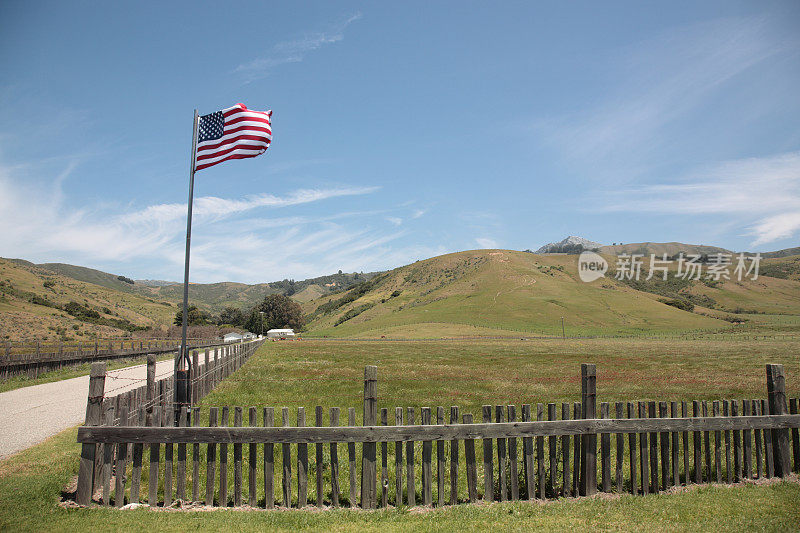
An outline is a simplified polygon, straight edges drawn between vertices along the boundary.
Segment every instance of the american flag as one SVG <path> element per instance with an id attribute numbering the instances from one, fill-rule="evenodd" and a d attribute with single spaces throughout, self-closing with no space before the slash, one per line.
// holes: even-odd
<path id="1" fill-rule="evenodd" d="M 248 110 L 244 104 L 239 103 L 229 108 L 199 117 L 197 145 L 195 159 L 195 171 L 201 170 L 230 159 L 240 159 L 258 156 L 266 151 L 272 139 L 271 124 L 270 122 L 272 111 L 258 111 Z"/>

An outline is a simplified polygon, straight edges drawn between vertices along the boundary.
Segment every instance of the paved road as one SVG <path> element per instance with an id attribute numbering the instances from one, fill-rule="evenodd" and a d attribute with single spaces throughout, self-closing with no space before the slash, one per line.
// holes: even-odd
<path id="1" fill-rule="evenodd" d="M 44 384 L 25 387 L 0 394 L 0 460 L 36 444 L 64 430 L 84 422 L 88 390 L 89 376 L 80 377 Z M 115 395 L 142 385 L 146 379 L 146 364 L 109 371 L 105 387 L 108 394 Z M 169 374 L 173 368 L 173 360 L 157 362 L 156 375 Z"/>

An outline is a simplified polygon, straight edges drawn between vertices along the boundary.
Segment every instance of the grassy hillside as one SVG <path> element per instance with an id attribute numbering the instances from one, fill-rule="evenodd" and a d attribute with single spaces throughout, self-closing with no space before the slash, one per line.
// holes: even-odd
<path id="1" fill-rule="evenodd" d="M 623 253 L 628 254 L 642 254 L 646 255 L 653 254 L 660 256 L 665 253 L 669 256 L 675 255 L 681 252 L 688 254 L 703 254 L 730 253 L 730 251 L 723 248 L 712 246 L 688 244 L 676 242 L 662 243 L 645 242 L 641 243 L 633 243 L 614 245 L 606 245 L 599 248 L 600 253 L 616 256 Z"/>
<path id="2" fill-rule="evenodd" d="M 784 249 L 771 252 L 762 253 L 761 256 L 765 258 L 778 258 L 790 256 L 795 256 L 800 255 L 800 247 L 793 247 L 791 248 Z"/>
<path id="3" fill-rule="evenodd" d="M 671 331 L 725 327 L 724 321 L 680 310 L 659 302 L 657 295 L 635 290 L 610 279 L 587 284 L 577 278 L 577 256 L 545 256 L 505 250 L 480 250 L 450 254 L 417 262 L 376 277 L 368 286 L 347 293 L 358 297 L 326 297 L 304 305 L 313 318 L 310 327 L 312 335 L 365 336 L 395 335 L 401 332 L 416 337 L 420 330 L 435 335 L 438 330 L 451 332 L 465 325 L 464 334 L 499 334 L 504 332 L 561 333 L 561 316 L 568 334 L 594 334 L 612 332 Z"/>
<path id="4" fill-rule="evenodd" d="M 85 267 L 61 263 L 43 263 L 36 266 L 76 280 L 99 285 L 107 288 L 125 292 L 135 292 L 136 288 L 129 278 L 121 275 L 116 275 Z M 126 279 L 129 281 L 122 281 Z"/>
<path id="5" fill-rule="evenodd" d="M 189 292 L 190 300 L 193 304 L 210 313 L 218 313 L 227 306 L 239 307 L 245 310 L 253 307 L 267 295 L 277 293 L 289 295 L 301 302 L 307 301 L 329 294 L 345 290 L 353 285 L 372 278 L 378 272 L 362 273 L 341 273 L 298 281 L 287 279 L 270 283 L 248 284 L 232 282 L 223 282 L 203 284 L 191 282 Z M 102 286 L 114 290 L 136 294 L 149 298 L 168 301 L 177 304 L 182 303 L 183 293 L 182 283 L 147 280 L 133 282 L 127 277 L 80 266 L 60 263 L 50 263 L 36 264 L 20 259 L 11 259 L 17 264 L 28 267 L 37 267 L 75 280 Z"/>
<path id="6" fill-rule="evenodd" d="M 266 283 L 262 284 L 249 285 L 241 283 L 229 282 L 218 282 L 220 283 L 204 284 L 190 283 L 189 290 L 189 299 L 192 304 L 212 313 L 218 312 L 227 306 L 232 306 L 247 309 L 253 306 L 268 294 L 279 292 Z M 158 287 L 148 287 L 153 294 L 160 298 L 178 303 L 183 301 L 183 284 L 177 284 Z"/>
<path id="7" fill-rule="evenodd" d="M 0 258 L 0 338 L 18 340 L 31 338 L 48 339 L 85 339 L 100 336 L 115 336 L 126 332 L 125 326 L 158 326 L 170 324 L 176 310 L 172 304 L 152 298 L 77 280 L 26 262 Z M 79 320 L 63 308 L 73 302 L 72 310 L 93 315 L 89 320 Z"/>
<path id="8" fill-rule="evenodd" d="M 576 255 L 540 255 L 503 250 L 482 250 L 455 253 L 418 262 L 384 273 L 340 273 L 296 282 L 291 280 L 250 285 L 230 282 L 190 285 L 190 301 L 214 315 L 228 305 L 247 310 L 269 293 L 291 294 L 310 316 L 311 335 L 413 337 L 516 335 L 522 333 L 560 334 L 562 316 L 566 334 L 585 335 L 730 329 L 732 321 L 789 332 L 800 328 L 800 255 L 763 258 L 759 280 L 707 282 L 677 280 L 621 283 L 611 276 L 587 285 L 578 279 Z M 131 282 L 128 278 L 87 268 L 57 263 L 38 265 L 22 260 L 2 260 L 0 303 L 0 338 L 58 337 L 65 338 L 120 334 L 126 324 L 138 326 L 169 326 L 182 296 L 182 284 L 155 286 Z M 724 249 L 672 243 L 640 243 L 615 247 L 628 253 L 643 253 L 643 246 L 655 253 L 713 253 Z M 99 314 L 94 324 L 76 320 L 63 307 L 71 301 Z M 693 312 L 664 304 L 664 298 L 683 300 L 695 306 Z M 613 271 L 616 257 L 606 256 Z"/>
<path id="9" fill-rule="evenodd" d="M 800 255 L 796 255 L 767 257 L 761 261 L 760 273 L 770 277 L 800 281 Z M 799 254 L 800 249 L 796 249 Z"/>

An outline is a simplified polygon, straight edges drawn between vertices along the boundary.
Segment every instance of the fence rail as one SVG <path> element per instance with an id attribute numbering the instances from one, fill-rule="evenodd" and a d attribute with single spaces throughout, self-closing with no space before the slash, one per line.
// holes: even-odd
<path id="1" fill-rule="evenodd" d="M 483 405 L 481 423 L 473 423 L 473 415 L 451 406 L 447 423 L 444 408 L 395 407 L 393 425 L 389 425 L 390 409 L 377 407 L 377 367 L 365 368 L 362 426 L 356 426 L 355 408 L 347 408 L 347 426 L 339 426 L 345 414 L 337 407 L 330 407 L 327 426 L 322 405 L 314 409 L 314 426 L 306 426 L 306 409 L 222 407 L 177 410 L 178 427 L 172 427 L 176 412 L 173 405 L 157 406 L 149 417 L 140 409 L 137 423 L 99 424 L 99 413 L 77 432 L 83 451 L 81 466 L 86 472 L 78 487 L 78 503 L 90 503 L 93 457 L 99 457 L 95 500 L 106 505 L 146 501 L 152 506 L 168 506 L 178 499 L 223 506 L 304 507 L 308 504 L 373 508 L 394 505 L 443 505 L 463 502 L 551 498 L 595 494 L 598 490 L 647 494 L 694 483 L 782 477 L 800 469 L 800 417 L 797 398 L 786 399 L 783 367 L 767 364 L 767 399 L 599 403 L 599 419 L 595 403 L 596 379 L 594 365 L 582 365 L 582 402 L 562 403 L 560 421 L 556 404 L 521 404 L 519 420 L 516 405 Z M 106 405 L 105 420 L 114 420 L 114 405 Z M 98 372 L 94 387 L 102 389 L 102 374 Z M 143 453 L 149 449 L 149 465 Z"/>
<path id="2" fill-rule="evenodd" d="M 457 424 L 422 426 L 364 426 L 331 428 L 327 427 L 227 427 L 223 428 L 203 427 L 142 427 L 138 426 L 116 427 L 87 426 L 78 429 L 78 443 L 217 443 L 244 444 L 264 442 L 287 443 L 348 443 L 414 441 L 492 438 L 515 438 L 578 435 L 605 433 L 624 433 L 694 431 L 728 431 L 733 430 L 788 429 L 800 427 L 800 415 L 765 415 L 760 416 L 679 418 L 667 419 L 597 419 L 507 423 Z"/>
<path id="3" fill-rule="evenodd" d="M 180 340 L 172 339 L 115 339 L 109 340 L 88 342 L 48 344 L 39 342 L 33 343 L 22 343 L 6 341 L 0 350 L 0 378 L 4 379 L 24 374 L 34 378 L 43 372 L 58 369 L 66 366 L 105 360 L 139 356 L 154 353 L 168 353 L 179 349 Z M 223 345 L 224 343 L 216 339 L 187 339 L 187 345 L 192 349 Z"/>

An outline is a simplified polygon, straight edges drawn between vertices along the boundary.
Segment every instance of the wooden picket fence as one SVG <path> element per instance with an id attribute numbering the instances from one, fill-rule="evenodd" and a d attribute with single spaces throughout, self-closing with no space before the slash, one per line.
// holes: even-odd
<path id="1" fill-rule="evenodd" d="M 83 505 L 95 502 L 119 507 L 129 502 L 168 506 L 191 501 L 211 506 L 304 507 L 312 500 L 317 506 L 377 508 L 392 505 L 445 505 L 465 502 L 589 496 L 600 490 L 648 494 L 691 483 L 740 481 L 786 475 L 800 467 L 798 398 L 787 400 L 782 365 L 767 365 L 767 398 L 754 400 L 615 402 L 613 419 L 610 404 L 602 401 L 597 419 L 595 365 L 581 366 L 581 403 L 562 403 L 560 420 L 556 403 L 536 404 L 483 406 L 481 424 L 454 405 L 446 422 L 444 407 L 419 409 L 395 407 L 393 425 L 389 425 L 389 409 L 377 407 L 377 367 L 365 367 L 362 426 L 357 425 L 354 407 L 347 410 L 347 426 L 340 426 L 341 409 L 330 407 L 327 426 L 322 405 L 315 408 L 313 426 L 307 426 L 305 408 L 298 407 L 293 421 L 288 407 L 282 407 L 280 427 L 273 407 L 260 408 L 222 407 L 178 411 L 179 427 L 172 427 L 175 413 L 173 404 L 138 410 L 138 423 L 131 422 L 127 410 L 119 418 L 129 421 L 114 425 L 114 405 L 103 412 L 100 403 L 87 403 L 87 424 L 79 429 L 78 441 L 82 446 L 77 502 Z M 103 375 L 99 367 L 92 377 L 94 393 L 102 396 Z M 315 452 L 309 460 L 309 444 Z M 143 453 L 149 450 L 149 466 Z"/>
<path id="2" fill-rule="evenodd" d="M 180 339 L 107 339 L 87 342 L 71 342 L 65 343 L 57 342 L 29 341 L 25 342 L 5 341 L 0 349 L 0 380 L 24 374 L 34 379 L 42 373 L 68 366 L 86 363 L 178 351 Z M 191 349 L 224 345 L 219 339 L 187 339 L 187 344 Z"/>
<path id="3" fill-rule="evenodd" d="M 174 395 L 174 379 L 172 371 L 160 379 L 156 375 L 156 355 L 148 354 L 146 378 L 140 380 L 141 386 L 130 388 L 130 378 L 123 378 L 122 384 L 116 388 L 109 388 L 108 383 L 117 379 L 114 372 L 106 373 L 103 367 L 104 383 L 100 409 L 101 413 L 113 412 L 112 425 L 120 425 L 123 420 L 132 425 L 139 425 L 143 423 L 134 417 L 157 408 L 165 409 L 168 404 L 172 406 Z M 221 382 L 242 366 L 265 340 L 240 342 L 191 351 L 192 368 L 190 369 L 191 393 L 191 405 L 197 404 Z M 125 392 L 117 392 L 123 388 Z"/>

